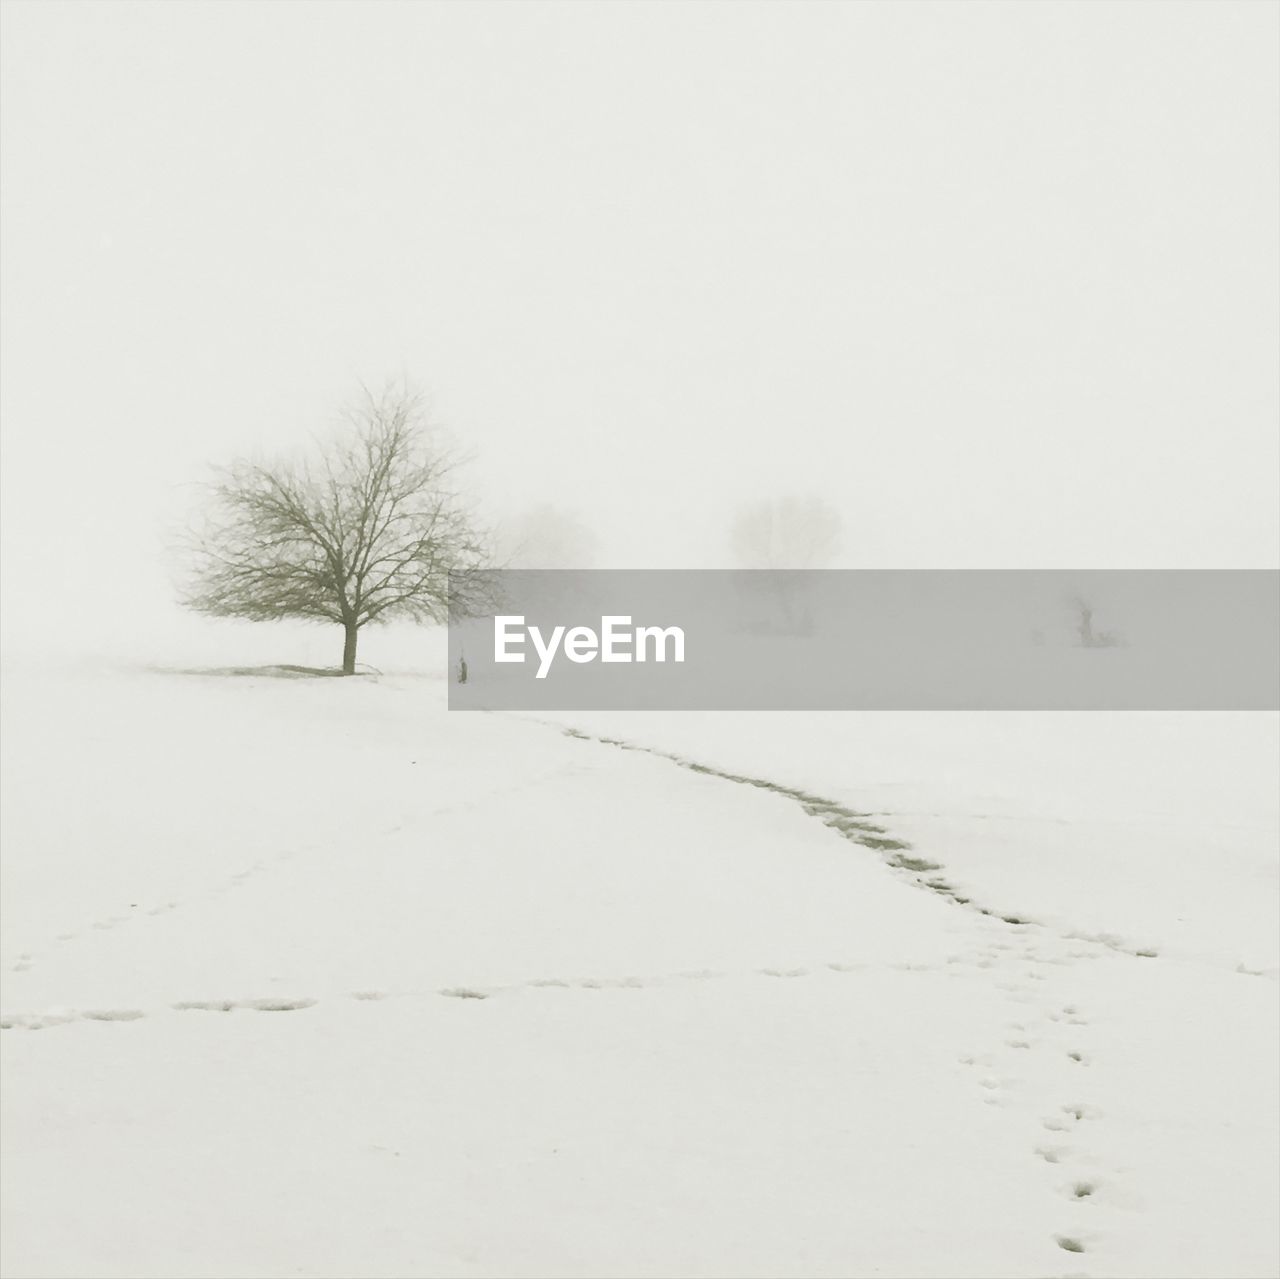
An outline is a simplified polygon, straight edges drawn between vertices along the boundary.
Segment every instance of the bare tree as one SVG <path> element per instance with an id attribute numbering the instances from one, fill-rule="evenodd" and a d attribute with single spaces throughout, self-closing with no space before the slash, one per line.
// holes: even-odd
<path id="1" fill-rule="evenodd" d="M 731 551 L 741 567 L 759 569 L 802 569 L 823 567 L 834 559 L 840 547 L 841 521 L 839 513 L 820 498 L 792 496 L 758 502 L 742 507 L 735 517 L 730 534 Z"/>
<path id="2" fill-rule="evenodd" d="M 548 503 L 540 503 L 520 513 L 505 523 L 499 533 L 499 561 L 507 567 L 525 569 L 547 569 L 590 568 L 595 558 L 596 538 L 592 531 L 574 515 L 565 512 Z"/>
<path id="3" fill-rule="evenodd" d="M 742 586 L 748 592 L 767 591 L 772 603 L 768 616 L 751 616 L 750 629 L 796 634 L 809 633 L 813 623 L 805 598 L 807 587 L 801 573 L 780 571 L 820 568 L 832 562 L 839 550 L 842 520 L 838 512 L 820 498 L 790 496 L 748 504 L 739 509 L 730 529 L 730 547 L 741 568 L 775 570 L 761 586 L 749 581 Z"/>
<path id="4" fill-rule="evenodd" d="M 420 396 L 401 386 L 375 395 L 366 391 L 345 414 L 345 433 L 310 459 L 274 464 L 239 461 L 219 470 L 210 487 L 206 522 L 189 540 L 192 572 L 184 603 L 206 614 L 260 620 L 294 618 L 340 625 L 344 632 L 342 673 L 354 674 L 360 628 L 401 616 L 438 622 L 448 617 L 449 571 L 483 568 L 486 542 L 452 483 L 457 459 L 428 436 Z M 468 579 L 482 580 L 485 574 L 467 574 Z"/>

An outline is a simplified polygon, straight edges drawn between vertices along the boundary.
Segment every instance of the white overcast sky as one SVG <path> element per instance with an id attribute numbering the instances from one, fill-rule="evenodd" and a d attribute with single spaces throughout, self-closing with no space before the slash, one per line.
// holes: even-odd
<path id="1" fill-rule="evenodd" d="M 190 3 L 10 3 L 3 5 L 3 480 L 5 611 L 10 633 L 125 633 L 170 607 L 160 539 L 204 463 L 303 442 L 357 383 L 406 374 L 429 390 L 438 416 L 475 455 L 473 484 L 494 515 L 550 500 L 596 527 L 606 566 L 723 565 L 727 516 L 744 497 L 814 492 L 841 506 L 850 567 L 1260 567 L 1278 562 L 1277 6 L 1270 3 Z"/>

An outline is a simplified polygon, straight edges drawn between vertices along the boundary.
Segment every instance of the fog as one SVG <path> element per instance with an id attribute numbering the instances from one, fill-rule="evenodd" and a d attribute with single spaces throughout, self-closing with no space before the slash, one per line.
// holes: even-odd
<path id="1" fill-rule="evenodd" d="M 411 378 L 467 451 L 476 499 L 493 521 L 548 503 L 590 529 L 599 567 L 727 566 L 732 515 L 742 503 L 783 494 L 814 495 L 840 511 L 843 567 L 1269 567 L 1277 564 L 1277 13 L 1274 5 L 1033 5 L 67 4 L 6 4 L 3 50 L 3 562 L 7 648 L 142 643 L 176 618 L 162 546 L 206 463 L 304 446 L 361 382 Z"/>

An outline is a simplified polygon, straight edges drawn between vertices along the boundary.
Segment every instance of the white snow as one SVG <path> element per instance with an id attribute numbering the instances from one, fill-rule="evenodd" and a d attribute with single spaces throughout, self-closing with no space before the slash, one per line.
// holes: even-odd
<path id="1" fill-rule="evenodd" d="M 447 714 L 439 678 L 301 679 L 168 673 L 119 667 L 8 670 L 4 690 L 4 1274 L 14 1276 L 1103 1276 L 1268 1276 L 1277 1274 L 1276 715 L 560 715 Z M 913 874 L 823 823 L 795 797 L 680 766 L 664 754 L 803 791 L 859 814 L 941 869 Z M 563 733 L 562 726 L 652 749 L 635 751 Z"/>

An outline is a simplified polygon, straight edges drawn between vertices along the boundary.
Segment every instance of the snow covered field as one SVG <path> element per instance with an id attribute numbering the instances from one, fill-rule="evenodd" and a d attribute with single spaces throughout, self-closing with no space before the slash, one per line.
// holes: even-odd
<path id="1" fill-rule="evenodd" d="M 350 680 L 162 672 L 117 666 L 9 669 L 4 694 L 4 1275 L 75 1276 L 1271 1276 L 1277 1274 L 1277 717 L 1273 715 L 563 715 L 557 724 L 514 715 L 446 713 L 441 679 L 406 675 Z"/>

